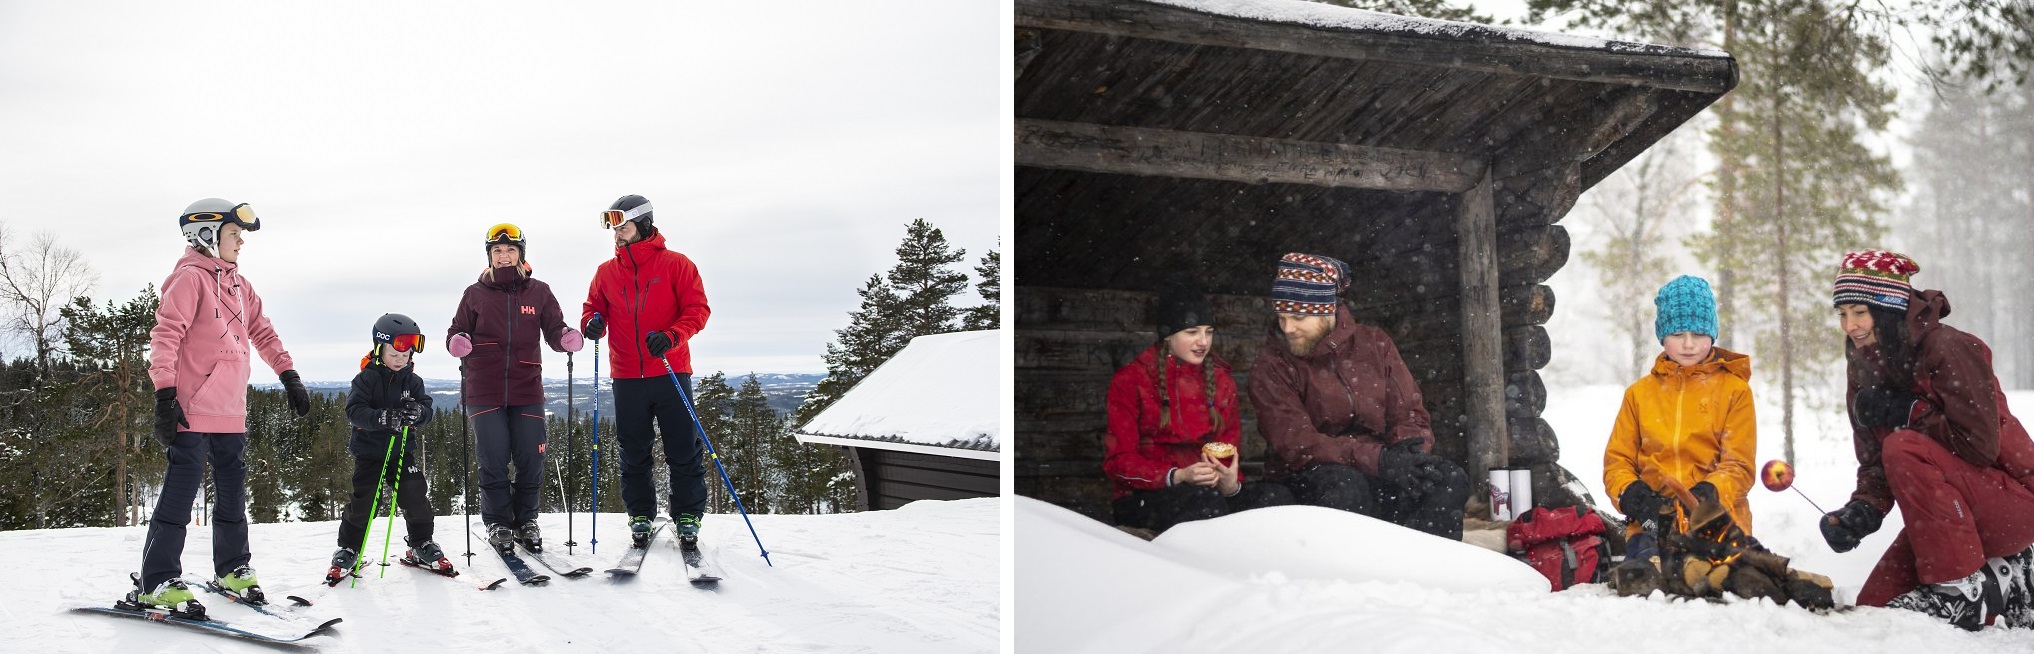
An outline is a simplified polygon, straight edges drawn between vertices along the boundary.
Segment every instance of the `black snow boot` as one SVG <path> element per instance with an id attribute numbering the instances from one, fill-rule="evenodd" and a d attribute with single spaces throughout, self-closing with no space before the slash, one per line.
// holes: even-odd
<path id="1" fill-rule="evenodd" d="M 2003 604 L 1999 623 L 2004 627 L 2025 629 L 2034 628 L 2034 546 L 2006 557 L 1987 559 L 1986 566 L 1997 580 Z"/>
<path id="2" fill-rule="evenodd" d="M 498 552 L 504 554 L 513 554 L 513 548 L 516 536 L 513 530 L 506 525 L 489 525 L 488 542 Z"/>
<path id="3" fill-rule="evenodd" d="M 1938 584 L 1924 584 L 1889 600 L 1886 607 L 1905 609 L 1933 616 L 1969 631 L 1978 631 L 2004 608 L 1999 581 L 1989 566 L 1981 566 L 1979 570 L 1962 579 Z"/>

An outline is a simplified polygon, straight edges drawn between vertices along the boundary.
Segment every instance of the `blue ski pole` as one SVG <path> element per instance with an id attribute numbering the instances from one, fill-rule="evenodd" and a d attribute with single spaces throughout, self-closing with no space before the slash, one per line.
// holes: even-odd
<path id="1" fill-rule="evenodd" d="M 599 375 L 601 356 L 599 339 L 593 339 L 593 416 L 591 448 L 591 506 L 590 511 L 592 526 L 589 545 L 592 553 L 597 554 L 598 503 L 599 499 L 598 484 L 598 477 L 600 454 L 599 443 L 600 425 L 599 414 L 600 410 Z M 601 315 L 595 312 L 594 319 L 599 320 Z"/>
<path id="2" fill-rule="evenodd" d="M 696 407 L 678 379 L 668 360 L 662 360 L 669 376 L 685 404 L 706 449 L 706 454 L 715 464 L 716 468 L 737 504 L 738 510 L 741 514 L 768 565 L 774 567 L 753 525 L 737 492 L 719 459 L 697 416 Z"/>

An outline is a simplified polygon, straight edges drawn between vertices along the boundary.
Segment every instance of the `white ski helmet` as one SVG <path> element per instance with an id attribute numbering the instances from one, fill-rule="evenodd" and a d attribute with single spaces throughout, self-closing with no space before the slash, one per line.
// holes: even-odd
<path id="1" fill-rule="evenodd" d="M 239 224 L 247 231 L 257 231 L 260 227 L 259 220 L 247 203 L 236 204 L 220 198 L 205 198 L 192 203 L 185 209 L 179 220 L 180 226 L 190 246 L 204 249 L 208 252 L 217 252 L 219 232 L 228 223 Z"/>

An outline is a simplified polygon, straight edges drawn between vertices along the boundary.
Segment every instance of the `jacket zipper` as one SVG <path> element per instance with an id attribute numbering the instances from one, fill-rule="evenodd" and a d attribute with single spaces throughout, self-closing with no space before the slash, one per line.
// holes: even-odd
<path id="1" fill-rule="evenodd" d="M 637 337 L 634 345 L 637 352 L 639 369 L 636 373 L 641 377 L 648 377 L 647 352 L 644 351 L 644 335 L 641 328 L 640 315 L 646 305 L 646 298 L 640 283 L 640 264 L 633 253 L 632 243 L 624 247 L 629 256 L 631 264 L 631 280 L 636 292 L 632 298 L 631 317 L 633 329 Z"/>
<path id="2" fill-rule="evenodd" d="M 1677 463 L 1674 475 L 1676 480 L 1685 478 L 1685 456 L 1682 456 L 1684 435 L 1683 428 L 1683 416 L 1687 378 L 1685 371 L 1677 371 L 1679 385 L 1676 394 L 1676 409 L 1673 436 L 1673 449 L 1671 453 Z"/>
<path id="3" fill-rule="evenodd" d="M 507 329 L 503 348 L 504 356 L 503 386 L 501 400 L 505 412 L 508 405 L 510 374 L 510 367 L 514 360 L 513 347 L 513 334 L 515 322 L 514 306 L 515 306 L 513 289 L 505 292 L 507 323 Z"/>

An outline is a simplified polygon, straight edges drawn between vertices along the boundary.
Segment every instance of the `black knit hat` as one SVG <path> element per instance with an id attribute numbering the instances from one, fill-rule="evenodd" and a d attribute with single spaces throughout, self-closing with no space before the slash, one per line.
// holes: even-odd
<path id="1" fill-rule="evenodd" d="M 1198 287 L 1188 282 L 1176 280 L 1160 289 L 1154 313 L 1157 336 L 1162 339 L 1180 331 L 1199 325 L 1214 325 L 1213 308 Z"/>

